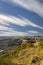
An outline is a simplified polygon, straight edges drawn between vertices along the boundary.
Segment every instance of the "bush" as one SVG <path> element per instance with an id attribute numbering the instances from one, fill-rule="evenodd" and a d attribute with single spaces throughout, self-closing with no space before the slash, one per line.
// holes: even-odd
<path id="1" fill-rule="evenodd" d="M 33 47 L 33 43 L 22 43 L 21 47 L 24 49 L 27 48 Z"/>

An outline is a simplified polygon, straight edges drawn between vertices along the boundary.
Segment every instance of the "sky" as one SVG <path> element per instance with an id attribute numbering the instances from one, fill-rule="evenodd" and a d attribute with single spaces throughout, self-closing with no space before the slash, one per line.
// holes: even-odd
<path id="1" fill-rule="evenodd" d="M 0 0 L 0 36 L 38 36 L 36 35 L 40 36 L 39 35 L 43 36 L 43 0 Z"/>

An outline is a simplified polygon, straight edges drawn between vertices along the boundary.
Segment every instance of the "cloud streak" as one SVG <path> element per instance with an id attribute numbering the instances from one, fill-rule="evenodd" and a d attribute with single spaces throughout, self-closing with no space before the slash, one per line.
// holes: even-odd
<path id="1" fill-rule="evenodd" d="M 1 4 L 2 6 L 0 6 L 0 36 L 14 36 L 15 35 L 15 36 L 18 35 L 19 36 L 20 35 L 21 36 L 22 35 L 22 36 L 28 36 L 28 35 L 31 36 L 31 35 L 34 35 L 34 34 L 37 35 L 37 34 L 40 34 L 40 31 L 38 31 L 37 30 L 36 31 L 34 29 L 40 29 L 41 31 L 43 31 L 43 25 L 42 24 L 43 24 L 43 7 L 42 4 L 39 2 L 39 0 L 0 0 L 1 1 Z M 23 29 L 21 31 L 19 29 Z M 7 5 L 6 5 L 6 2 L 7 2 Z M 33 29 L 31 29 L 31 26 Z M 24 29 L 27 29 L 27 30 L 24 30 Z M 18 7 L 20 7 L 19 9 Z M 14 9 L 14 11 L 12 11 Z M 41 23 L 40 25 L 39 23 Z M 9 5 L 7 6 L 7 5 Z M 41 0 L 40 0 L 41 1 Z M 3 2 L 3 3 L 2 2 Z M 4 2 L 5 2 L 5 3 Z M 4 4 L 5 4 L 5 5 Z M 10 5 L 9 4 L 10 4 Z M 4 5 L 4 6 L 3 5 Z M 5 5 L 6 5 L 6 6 Z M 4 6 L 5 6 L 5 7 Z M 9 7 L 8 7 L 9 6 Z M 7 10 L 6 10 L 7 9 Z M 1 13 L 2 12 L 2 13 Z M 17 27 L 18 27 L 18 28 Z M 20 27 L 20 28 L 19 28 Z M 30 27 L 30 28 L 29 27 Z M 18 28 L 19 28 L 19 29 Z M 23 30 L 24 30 L 24 31 Z M 2 33 L 1 33 L 2 32 Z"/>
<path id="2" fill-rule="evenodd" d="M 30 30 L 27 32 L 34 34 L 39 34 L 39 32 L 34 30 Z"/>
<path id="3" fill-rule="evenodd" d="M 10 26 L 10 28 L 6 26 L 10 24 L 9 23 L 17 24 L 18 25 L 23 27 L 30 26 L 38 28 L 42 30 L 43 30 L 43 27 L 40 26 L 34 23 L 33 23 L 27 19 L 21 16 L 21 19 L 13 16 L 9 16 L 1 14 L 0 15 L 0 30 L 3 30 L 8 32 L 3 32 L 3 34 L 0 34 L 0 36 L 4 36 L 15 35 L 21 35 L 19 36 L 23 35 L 22 36 L 26 35 L 30 35 L 29 36 L 33 34 L 31 33 L 37 34 L 39 32 L 35 31 L 32 31 L 32 30 L 28 32 L 29 31 L 25 32 L 21 32 L 13 30 Z M 16 28 L 16 27 L 15 26 L 15 28 Z"/>
<path id="4" fill-rule="evenodd" d="M 1 13 L 0 18 L 1 21 L 0 22 L 2 24 L 9 25 L 9 23 L 17 24 L 18 25 L 22 26 L 26 26 L 26 25 L 38 28 L 43 30 L 43 27 L 40 26 L 36 24 L 25 18 L 21 16 L 22 19 L 12 16 L 10 16 L 2 15 Z"/>
<path id="5" fill-rule="evenodd" d="M 41 0 L 40 1 L 36 0 L 6 0 L 8 1 L 4 0 L 2 0 L 13 5 L 16 3 L 16 7 L 17 5 L 21 5 L 20 6 L 32 11 L 37 13 L 38 14 L 43 17 L 43 7 L 41 3 L 40 5 L 40 2 Z"/>

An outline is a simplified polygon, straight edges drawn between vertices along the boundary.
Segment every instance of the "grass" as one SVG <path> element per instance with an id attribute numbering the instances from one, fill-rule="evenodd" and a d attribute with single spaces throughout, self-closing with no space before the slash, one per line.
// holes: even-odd
<path id="1" fill-rule="evenodd" d="M 7 50 L 7 53 L 0 55 L 0 65 L 28 65 L 26 64 L 30 65 L 30 62 L 31 64 L 34 57 L 40 57 L 38 58 L 43 57 L 43 40 L 38 41 L 40 42 L 38 47 L 36 49 L 32 43 L 22 43 L 21 45 L 14 48 L 12 49 L 14 50 Z M 25 54 L 21 56 L 20 55 L 19 57 L 20 51 L 22 55 L 25 50 Z M 27 48 L 27 52 L 26 50 Z M 37 63 L 35 64 L 37 65 Z M 13 60 L 13 61 L 12 62 L 12 60 Z"/>

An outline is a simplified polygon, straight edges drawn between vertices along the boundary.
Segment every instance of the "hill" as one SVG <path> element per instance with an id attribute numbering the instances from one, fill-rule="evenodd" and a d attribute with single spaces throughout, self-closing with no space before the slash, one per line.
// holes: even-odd
<path id="1" fill-rule="evenodd" d="M 33 39 L 31 39 L 31 41 L 27 41 L 27 39 L 25 38 L 25 42 L 24 39 L 22 39 L 23 40 L 22 42 L 20 41 L 21 39 L 15 39 L 16 42 L 15 44 L 21 42 L 21 44 L 17 44 L 17 45 L 12 45 L 6 48 L 4 48 L 4 50 L 1 50 L 1 52 L 0 52 L 0 65 L 43 65 L 43 39 L 40 39 L 39 38 L 36 40 L 36 42 L 34 42 L 32 41 Z M 35 39 L 36 39 L 36 36 Z M 33 38 L 33 37 L 32 37 Z M 29 39 L 28 40 L 29 40 Z M 19 40 L 19 41 L 18 41 Z M 7 43 L 8 43 L 8 42 Z M 8 45 L 9 45 L 9 44 Z"/>

